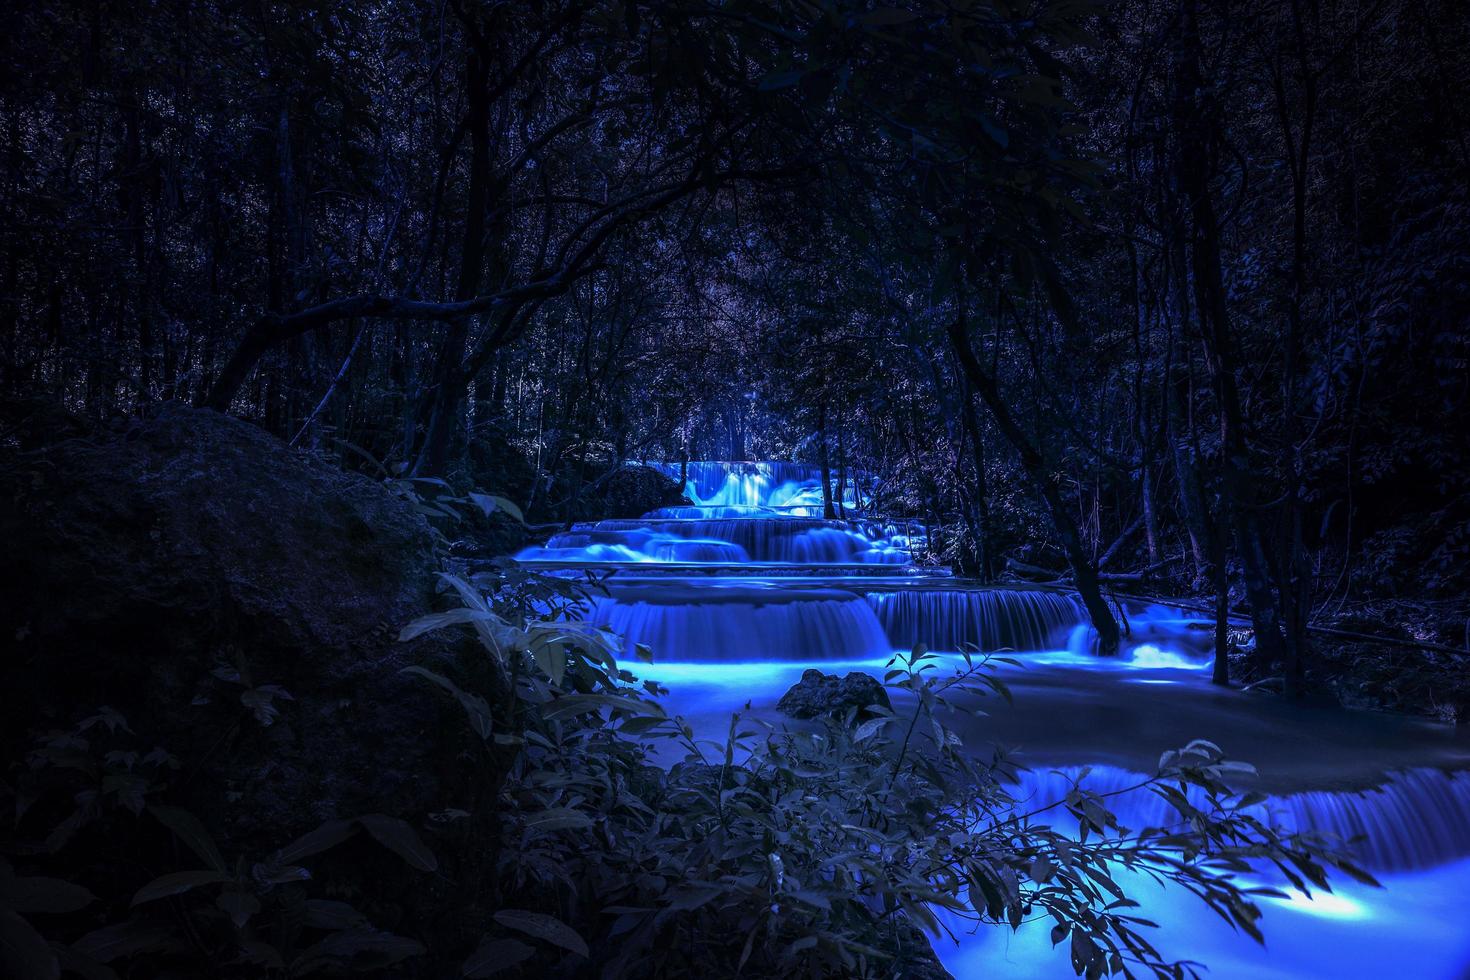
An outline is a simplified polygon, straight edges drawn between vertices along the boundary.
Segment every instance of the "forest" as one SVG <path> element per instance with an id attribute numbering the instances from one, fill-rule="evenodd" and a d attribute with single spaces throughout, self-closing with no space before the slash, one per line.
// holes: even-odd
<path id="1" fill-rule="evenodd" d="M 0 49 L 0 638 L 0 975 L 7 977 L 478 977 L 1463 976 L 1470 963 L 1470 157 L 1470 6 L 1450 0 L 43 0 L 12 9 Z"/>

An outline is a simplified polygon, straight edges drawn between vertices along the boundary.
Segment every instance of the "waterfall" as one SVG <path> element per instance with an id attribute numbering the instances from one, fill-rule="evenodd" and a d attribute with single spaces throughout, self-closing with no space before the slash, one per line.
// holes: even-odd
<path id="1" fill-rule="evenodd" d="M 1265 768 L 1273 758 L 1333 780 L 1372 788 L 1344 791 L 1298 782 L 1252 809 L 1249 815 L 1282 831 L 1313 831 L 1385 881 L 1380 892 L 1333 875 L 1333 894 L 1266 898 L 1269 953 L 1250 946 L 1178 893 L 1135 876 L 1127 886 L 1144 904 L 1140 913 L 1181 937 L 1178 955 L 1196 956 L 1226 976 L 1381 976 L 1389 967 L 1407 976 L 1460 976 L 1469 939 L 1457 917 L 1470 876 L 1470 771 L 1450 775 L 1423 765 L 1465 766 L 1470 744 L 1385 723 L 1360 764 L 1351 745 L 1336 743 L 1342 726 L 1283 714 L 1274 703 L 1208 687 L 1205 673 L 1214 649 L 1211 624 L 1169 607 L 1127 602 L 1125 647 L 1116 658 L 1093 656 L 1090 620 L 1077 596 L 1060 590 L 975 586 L 913 568 L 911 555 L 928 546 L 923 523 L 880 519 L 853 509 L 844 520 L 823 520 L 820 472 L 797 463 L 689 462 L 684 505 L 660 508 L 638 520 L 606 520 L 575 525 L 516 557 L 561 562 L 564 569 L 602 561 L 624 565 L 603 583 L 608 595 L 589 601 L 586 619 L 654 652 L 653 664 L 622 658 L 631 672 L 668 688 L 671 704 L 702 737 L 721 738 L 733 710 L 769 711 L 807 667 L 881 675 L 892 653 L 922 643 L 938 653 L 1019 651 L 1028 669 L 1010 680 L 1019 706 L 999 708 L 963 736 L 988 757 L 991 743 L 1021 745 L 1036 762 L 1097 760 L 1082 785 L 1103 795 L 1123 825 L 1134 830 L 1177 824 L 1177 814 L 1156 793 L 1134 790 L 1157 750 L 1201 734 L 1228 744 L 1236 732 Z M 1071 975 L 1053 952 L 1045 921 L 999 937 L 962 933 L 961 948 L 935 944 L 953 975 Z M 1063 800 L 1082 768 L 1038 769 L 1021 773 L 1012 790 L 1026 810 Z M 1274 869 L 1256 861 L 1242 880 L 1279 886 Z M 1060 806 L 1035 817 L 1065 832 L 1077 829 Z M 847 483 L 848 506 L 873 489 L 866 479 Z M 933 661 L 941 671 L 960 667 L 956 656 Z M 679 463 L 656 467 L 677 479 Z M 1413 741 L 1422 750 L 1408 755 L 1401 744 Z M 900 694 L 895 710 L 913 710 Z M 1412 928 L 1412 948 L 1398 940 Z"/>
<path id="2" fill-rule="evenodd" d="M 975 590 L 937 589 L 870 593 L 867 597 L 893 647 L 906 650 L 921 642 L 934 650 L 959 651 L 963 646 L 985 652 L 1004 650 L 1031 651 L 1061 648 L 1069 631 L 1078 624 L 1087 622 L 1087 615 L 1079 600 L 1071 594 L 1042 590 L 996 589 Z"/>
<path id="3" fill-rule="evenodd" d="M 759 516 L 769 516 L 773 513 L 772 509 L 756 505 L 682 505 L 655 509 L 644 516 L 650 519 L 680 519 L 678 520 L 733 518 Z"/>
<path id="4" fill-rule="evenodd" d="M 587 620 L 623 636 L 627 644 L 642 643 L 652 648 L 656 661 L 697 661 L 743 663 L 766 660 L 784 661 L 885 658 L 892 652 L 871 607 L 855 593 L 832 589 L 780 590 L 736 586 L 682 590 L 676 585 L 616 588 L 612 596 L 594 599 Z"/>
<path id="5" fill-rule="evenodd" d="M 1401 871 L 1431 867 L 1470 854 L 1470 772 L 1447 773 L 1437 769 L 1417 768 L 1389 774 L 1380 785 L 1366 790 L 1348 791 L 1315 790 L 1273 797 L 1246 812 L 1279 830 L 1318 833 L 1363 866 L 1372 871 Z M 1110 766 L 1095 766 L 1088 771 L 1081 785 L 1096 794 L 1119 793 L 1105 802 L 1124 827 L 1134 830 L 1178 823 L 1178 815 L 1162 798 L 1147 790 L 1124 791 L 1146 778 L 1139 774 Z M 1026 771 L 1010 790 L 1030 808 L 1063 799 L 1072 782 L 1082 776 L 1081 767 L 1068 767 L 1056 771 Z M 1202 804 L 1204 797 L 1200 791 L 1190 788 L 1191 803 Z M 1066 814 L 1061 807 L 1049 812 L 1047 822 L 1057 822 L 1054 814 Z"/>
<path id="6" fill-rule="evenodd" d="M 815 508 L 815 514 L 820 515 L 822 506 L 820 469 L 810 465 L 778 461 L 747 462 L 725 461 L 690 461 L 687 465 L 685 495 L 697 506 L 730 506 L 771 509 L 780 508 L 789 513 L 806 512 Z M 681 463 L 650 462 L 646 464 L 677 480 L 681 472 Z M 844 504 L 849 507 L 859 506 L 855 474 L 846 483 Z M 832 474 L 832 492 L 836 492 L 838 472 Z"/>
<path id="7" fill-rule="evenodd" d="M 516 557 L 523 559 L 562 560 L 773 562 L 807 564 L 908 564 L 909 553 L 881 538 L 872 538 L 842 522 L 803 517 L 770 516 L 705 519 L 620 519 L 575 525 L 570 531 L 558 533 L 543 547 L 526 549 Z M 601 548 L 603 553 L 634 556 L 617 558 L 590 558 L 591 549 Z M 697 548 L 680 546 L 679 542 L 701 541 L 704 546 Z M 723 550 L 710 546 L 718 542 L 730 546 Z M 693 557 L 696 553 L 721 557 Z"/>

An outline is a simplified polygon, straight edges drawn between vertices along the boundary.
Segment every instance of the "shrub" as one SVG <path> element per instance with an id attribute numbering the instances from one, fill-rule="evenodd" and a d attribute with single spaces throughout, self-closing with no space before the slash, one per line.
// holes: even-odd
<path id="1" fill-rule="evenodd" d="M 495 817 L 494 869 L 499 907 L 481 950 L 464 964 L 466 976 L 484 976 L 517 962 L 535 973 L 598 965 L 602 977 L 682 975 L 696 971 L 745 976 L 913 976 L 932 954 L 914 939 L 914 926 L 936 935 L 944 929 L 938 913 L 1017 929 L 1024 919 L 1048 915 L 1076 973 L 1090 977 L 1142 969 L 1163 977 L 1194 973 L 1192 967 L 1165 962 L 1150 943 L 1116 872 L 1137 871 L 1193 893 L 1246 934 L 1261 939 L 1252 897 L 1269 890 L 1242 888 L 1231 877 L 1255 860 L 1273 860 L 1293 878 L 1326 887 L 1324 863 L 1371 881 L 1309 838 L 1282 836 L 1244 812 L 1261 798 L 1235 796 L 1224 783 L 1229 773 L 1248 769 L 1201 740 L 1163 758 L 1157 775 L 1142 782 L 1170 803 L 1179 818 L 1172 828 L 1121 828 L 1104 798 L 1079 785 L 1050 805 L 1024 811 L 1003 785 L 1014 770 L 1002 756 L 983 763 L 944 723 L 978 696 L 1009 696 L 992 660 L 966 657 L 963 668 L 944 677 L 939 659 L 921 648 L 894 659 L 885 681 L 914 706 L 857 723 L 855 715 L 796 731 L 733 717 L 724 741 L 710 744 L 661 707 L 659 688 L 620 665 L 618 639 L 578 621 L 584 587 L 507 567 L 474 583 L 448 578 L 464 607 L 418 620 L 404 635 L 468 624 L 474 628 L 501 684 L 489 698 L 441 674 L 420 673 L 463 705 L 465 718 L 490 750 L 513 753 Z M 1079 826 L 1075 835 L 1051 828 L 1047 819 L 1065 813 Z"/>

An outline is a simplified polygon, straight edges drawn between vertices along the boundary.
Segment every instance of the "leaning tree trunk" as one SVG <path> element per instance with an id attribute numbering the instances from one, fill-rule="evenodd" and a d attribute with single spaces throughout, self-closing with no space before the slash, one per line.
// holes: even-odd
<path id="1" fill-rule="evenodd" d="M 1039 449 L 1033 445 L 1011 413 L 1000 393 L 996 379 L 985 371 L 974 354 L 962 318 L 957 317 L 948 327 L 949 339 L 966 378 L 985 403 L 998 427 L 1020 457 L 1023 468 L 1043 500 L 1071 568 L 1076 586 L 1099 638 L 1099 652 L 1104 655 L 1116 655 L 1121 638 L 1119 625 L 1101 591 L 1097 569 L 1089 558 L 1076 522 L 1047 471 Z"/>

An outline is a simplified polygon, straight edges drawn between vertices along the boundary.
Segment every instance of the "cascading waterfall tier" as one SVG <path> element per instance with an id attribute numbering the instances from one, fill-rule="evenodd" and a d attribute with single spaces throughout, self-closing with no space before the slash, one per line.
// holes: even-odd
<path id="1" fill-rule="evenodd" d="M 1370 871 L 1400 871 L 1427 868 L 1470 854 L 1470 772 L 1447 773 L 1438 769 L 1418 768 L 1389 774 L 1380 785 L 1366 790 L 1342 791 L 1317 790 L 1273 797 L 1246 812 L 1281 831 L 1317 833 Z M 1146 779 L 1142 774 L 1110 766 L 1089 767 L 1081 783 L 1091 792 L 1108 797 L 1106 804 L 1123 826 L 1136 831 L 1148 827 L 1166 827 L 1180 822 L 1177 812 L 1158 795 L 1146 789 L 1130 789 Z M 1064 799 L 1069 787 L 1084 774 L 1079 766 L 1047 771 L 1021 772 L 1019 783 L 1008 788 L 1017 798 L 1032 804 Z M 1191 787 L 1188 794 L 1195 806 L 1205 804 L 1203 792 Z"/>
<path id="2" fill-rule="evenodd" d="M 807 665 L 831 671 L 861 670 L 881 677 L 888 657 L 921 643 L 938 652 L 1015 650 L 1027 664 L 1016 698 L 1036 707 L 994 713 L 970 733 L 987 753 L 986 738 L 1022 734 L 1023 759 L 1114 762 L 1090 767 L 1083 785 L 1103 795 L 1125 826 L 1135 829 L 1176 824 L 1178 815 L 1152 791 L 1135 789 L 1152 757 L 1135 748 L 1154 744 L 1163 728 L 1186 739 L 1198 734 L 1228 742 L 1239 692 L 1200 691 L 1212 651 L 1212 631 L 1179 610 L 1129 605 L 1127 643 L 1118 657 L 1098 658 L 1087 653 L 1088 616 L 1075 594 L 1035 588 L 979 588 L 916 574 L 909 555 L 926 545 L 926 529 L 916 522 L 877 522 L 852 505 L 874 492 L 871 479 L 846 480 L 847 521 L 824 521 L 820 472 L 795 463 L 687 463 L 686 504 L 657 510 L 642 519 L 582 523 L 517 557 L 554 562 L 559 570 L 596 562 L 618 565 L 606 582 L 609 595 L 592 600 L 586 618 L 654 651 L 646 676 L 669 686 L 672 709 L 713 721 L 715 735 L 747 701 L 767 711 Z M 1470 854 L 1470 774 L 1420 768 L 1433 753 L 1382 766 L 1372 758 L 1344 773 L 1340 748 L 1336 768 L 1309 769 L 1310 784 L 1271 770 L 1271 748 L 1312 753 L 1314 767 L 1333 728 L 1302 723 L 1303 737 L 1255 738 L 1264 779 L 1283 791 L 1251 812 L 1282 830 L 1313 831 L 1335 841 L 1361 865 L 1390 881 L 1388 892 L 1365 892 L 1340 904 L 1356 916 L 1377 918 L 1409 901 L 1421 921 L 1440 886 L 1461 897 Z M 1302 947 L 1296 973 L 1274 975 L 1381 975 L 1385 962 L 1401 963 L 1405 952 L 1360 960 L 1371 944 L 1337 956 L 1345 970 L 1308 972 L 1333 960 L 1319 950 L 1343 939 L 1340 934 L 1311 931 L 1334 914 L 1318 897 L 1313 903 L 1286 901 L 1296 915 L 1323 906 L 1292 925 Z M 1037 765 L 1011 791 L 1040 807 L 1064 798 L 1081 767 L 1048 772 Z M 1192 941 L 1211 920 L 1165 890 L 1148 917 L 1174 915 Z M 956 976 L 991 971 L 999 953 L 989 948 L 944 960 Z M 1273 704 L 1251 708 L 1251 725 L 1280 726 Z M 1058 807 L 1036 816 L 1067 831 L 1065 811 Z M 1036 962 L 1054 963 L 1043 923 Z M 1121 731 L 1120 739 L 1093 739 L 1093 722 Z M 1070 712 L 1079 724 L 1059 725 L 1047 712 Z M 1195 699 L 1169 711 L 1152 711 L 1178 696 Z M 1441 885 L 1423 884 L 1413 875 L 1447 875 Z M 1272 870 L 1264 865 L 1249 872 L 1269 884 Z M 1443 756 L 1447 765 L 1463 765 L 1469 753 Z M 1281 956 L 1280 938 L 1268 925 L 1274 957 Z M 679 479 L 680 463 L 655 466 Z M 1250 975 L 1236 960 L 1227 975 Z M 1372 789 L 1319 789 L 1319 785 L 1364 786 Z M 623 660 L 637 674 L 639 666 L 630 655 Z M 1459 907 L 1462 897 L 1439 900 Z"/>
<path id="3" fill-rule="evenodd" d="M 612 596 L 593 599 L 586 619 L 621 635 L 630 649 L 635 642 L 647 645 L 659 661 L 736 663 L 769 660 L 789 661 L 882 658 L 890 653 L 889 643 L 870 606 L 857 594 L 837 589 L 807 589 L 791 590 L 736 585 L 713 588 L 673 584 L 614 588 Z"/>
<path id="4" fill-rule="evenodd" d="M 886 539 L 870 537 L 844 522 L 798 517 L 736 517 L 711 519 L 611 520 L 575 525 L 571 530 L 555 534 L 544 547 L 526 549 L 517 556 L 523 560 L 604 561 L 768 562 L 828 565 L 847 564 L 908 564 L 909 551 L 891 544 Z"/>
<path id="5" fill-rule="evenodd" d="M 645 464 L 674 477 L 687 468 L 685 495 L 693 503 L 660 508 L 636 520 L 608 520 L 580 524 L 553 536 L 545 545 L 525 549 L 516 556 L 519 560 L 564 563 L 644 563 L 852 565 L 905 565 L 912 561 L 913 549 L 927 544 L 926 529 L 917 522 L 881 523 L 858 514 L 861 497 L 855 481 L 843 489 L 840 520 L 822 520 L 823 498 L 820 470 L 796 463 L 695 461 L 686 464 L 664 463 Z"/>
<path id="6" fill-rule="evenodd" d="M 769 513 L 778 510 L 799 516 L 814 513 L 819 516 L 823 505 L 820 485 L 821 473 L 819 468 L 804 464 L 776 461 L 746 462 L 701 460 L 686 463 L 651 462 L 646 464 L 677 480 L 684 475 L 686 495 L 696 506 L 757 508 Z M 865 480 L 855 473 L 852 481 L 839 481 L 834 473 L 834 493 L 838 482 L 844 482 L 844 507 L 858 507 L 860 495 L 857 484 Z"/>
<path id="7" fill-rule="evenodd" d="M 867 595 L 888 638 L 895 648 L 908 649 L 922 642 L 932 650 L 951 651 L 970 649 L 986 652 L 1006 650 L 1027 651 L 1054 649 L 1064 644 L 1069 632 L 1088 619 L 1084 608 L 1074 595 L 1048 590 L 1000 589 L 972 590 L 949 589 L 876 592 Z"/>

